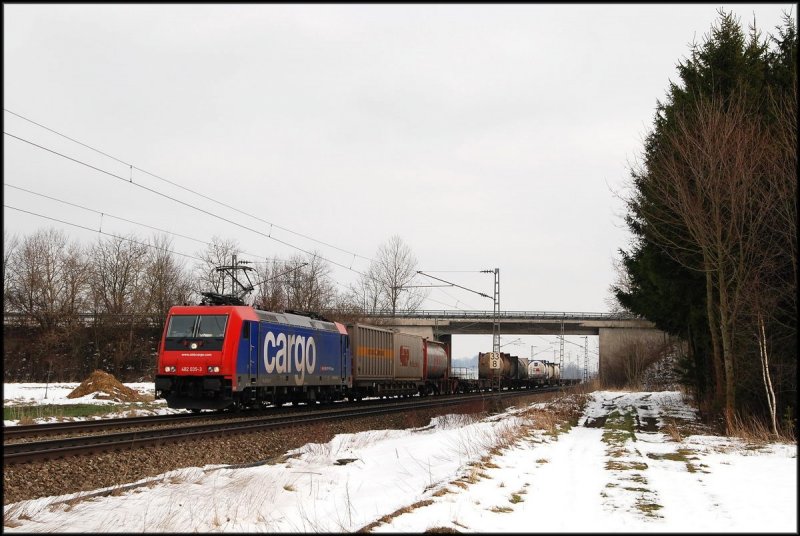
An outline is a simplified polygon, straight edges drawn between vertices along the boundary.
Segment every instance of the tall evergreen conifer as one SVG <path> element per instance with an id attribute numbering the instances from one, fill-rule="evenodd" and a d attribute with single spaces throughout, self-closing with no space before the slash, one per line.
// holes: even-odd
<path id="1" fill-rule="evenodd" d="M 758 195 L 754 195 L 750 204 L 783 202 L 784 224 L 774 237 L 764 235 L 765 244 L 784 243 L 784 251 L 763 252 L 762 258 L 776 258 L 774 262 L 761 261 L 757 277 L 763 284 L 763 296 L 774 296 L 770 327 L 775 367 L 781 374 L 781 404 L 796 411 L 796 271 L 797 267 L 796 228 L 791 225 L 792 216 L 796 219 L 797 205 L 786 206 L 787 195 L 796 194 L 796 182 L 787 185 L 786 173 L 796 174 L 796 150 L 779 140 L 793 136 L 796 144 L 797 36 L 794 21 L 786 14 L 777 35 L 764 39 L 753 21 L 746 35 L 733 13 L 718 12 L 720 16 L 701 45 L 692 44 L 688 58 L 678 64 L 679 83 L 670 82 L 665 101 L 657 103 L 653 127 L 645 141 L 642 163 L 631 175 L 633 195 L 629 198 L 626 222 L 635 239 L 630 251 L 620 251 L 628 285 L 612 289 L 617 299 L 626 309 L 654 321 L 659 328 L 687 339 L 690 349 L 685 378 L 700 397 L 701 405 L 717 415 L 725 408 L 729 425 L 735 401 L 739 410 L 758 411 L 759 392 L 750 354 L 753 341 L 744 337 L 753 323 L 751 306 L 720 308 L 721 289 L 727 294 L 729 281 L 708 270 L 707 255 L 681 217 L 664 197 L 670 190 L 653 187 L 665 165 L 681 161 L 683 148 L 675 143 L 687 118 L 695 117 L 699 105 L 708 102 L 721 103 L 723 111 L 734 104 L 745 108 L 747 120 L 769 129 L 777 151 L 763 161 L 777 160 L 781 165 L 758 167 Z M 737 281 L 736 296 L 747 293 L 749 281 Z M 719 330 L 727 313 L 732 311 L 728 333 Z M 787 107 L 794 106 L 794 123 L 787 127 Z M 710 199 L 700 200 L 703 206 L 724 210 Z M 741 262 L 752 262 L 743 252 Z M 754 232 L 772 233 L 753 226 Z M 741 214 L 728 214 L 732 222 Z M 735 366 L 726 361 L 736 355 Z"/>

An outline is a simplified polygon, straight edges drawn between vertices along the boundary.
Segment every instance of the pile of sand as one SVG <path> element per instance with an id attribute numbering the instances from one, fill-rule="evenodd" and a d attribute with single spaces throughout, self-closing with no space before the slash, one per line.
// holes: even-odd
<path id="1" fill-rule="evenodd" d="M 67 398 L 77 398 L 92 394 L 94 399 L 113 400 L 119 402 L 143 402 L 147 399 L 137 391 L 126 386 L 117 380 L 113 375 L 96 369 L 92 374 L 70 393 L 67 396 Z"/>

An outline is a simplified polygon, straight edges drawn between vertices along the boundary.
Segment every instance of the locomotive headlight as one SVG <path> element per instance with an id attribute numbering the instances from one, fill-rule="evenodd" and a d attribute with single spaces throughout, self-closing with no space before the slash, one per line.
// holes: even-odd
<path id="1" fill-rule="evenodd" d="M 164 369 L 165 372 L 174 372 L 176 371 L 176 367 L 172 366 L 165 366 Z"/>
<path id="2" fill-rule="evenodd" d="M 221 370 L 220 369 L 218 366 L 209 366 L 208 368 L 208 372 L 212 372 L 217 373 Z"/>
<path id="3" fill-rule="evenodd" d="M 194 343 L 191 343 L 190 348 L 194 350 L 198 348 L 198 346 L 196 342 L 192 342 Z"/>

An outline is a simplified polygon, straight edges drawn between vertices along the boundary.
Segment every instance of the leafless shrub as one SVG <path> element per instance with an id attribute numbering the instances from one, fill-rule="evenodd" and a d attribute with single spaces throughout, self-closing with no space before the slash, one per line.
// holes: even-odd
<path id="1" fill-rule="evenodd" d="M 734 417 L 732 426 L 728 429 L 728 435 L 732 437 L 737 437 L 751 443 L 761 445 L 773 442 L 791 443 L 795 442 L 793 435 L 788 435 L 783 432 L 774 433 L 769 423 L 755 416 L 743 416 L 738 412 Z"/>

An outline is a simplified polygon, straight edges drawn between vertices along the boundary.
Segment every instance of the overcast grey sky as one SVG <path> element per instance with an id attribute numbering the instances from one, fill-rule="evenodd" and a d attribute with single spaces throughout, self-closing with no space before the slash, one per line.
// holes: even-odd
<path id="1" fill-rule="evenodd" d="M 499 268 L 501 310 L 604 312 L 617 249 L 630 245 L 622 220 L 624 208 L 614 192 L 622 188 L 670 80 L 677 81 L 676 64 L 688 55 L 691 41 L 701 42 L 722 7 L 772 33 L 784 10 L 796 15 L 795 4 L 508 5 L 308 5 L 4 4 L 4 131 L 127 179 L 135 186 L 4 134 L 4 204 L 92 229 L 84 230 L 4 207 L 4 227 L 20 236 L 51 225 L 86 243 L 95 242 L 101 223 L 103 232 L 151 236 L 153 230 L 112 218 L 123 218 L 203 241 L 215 235 L 237 239 L 243 250 L 259 258 L 287 258 L 299 250 L 164 198 L 142 188 L 148 187 L 330 260 L 340 291 L 356 279 L 381 244 L 397 233 L 414 251 L 420 271 L 455 271 L 436 275 L 491 296 L 492 275 L 460 272 Z M 424 309 L 492 309 L 492 301 L 460 289 L 432 289 Z M 253 219 L 182 190 L 138 170 L 144 170 L 275 224 Z M 173 235 L 173 249 L 191 256 L 204 248 L 201 243 Z M 119 159 L 109 158 L 19 118 L 11 111 Z M 21 191 L 20 187 L 102 212 L 103 216 Z"/>

